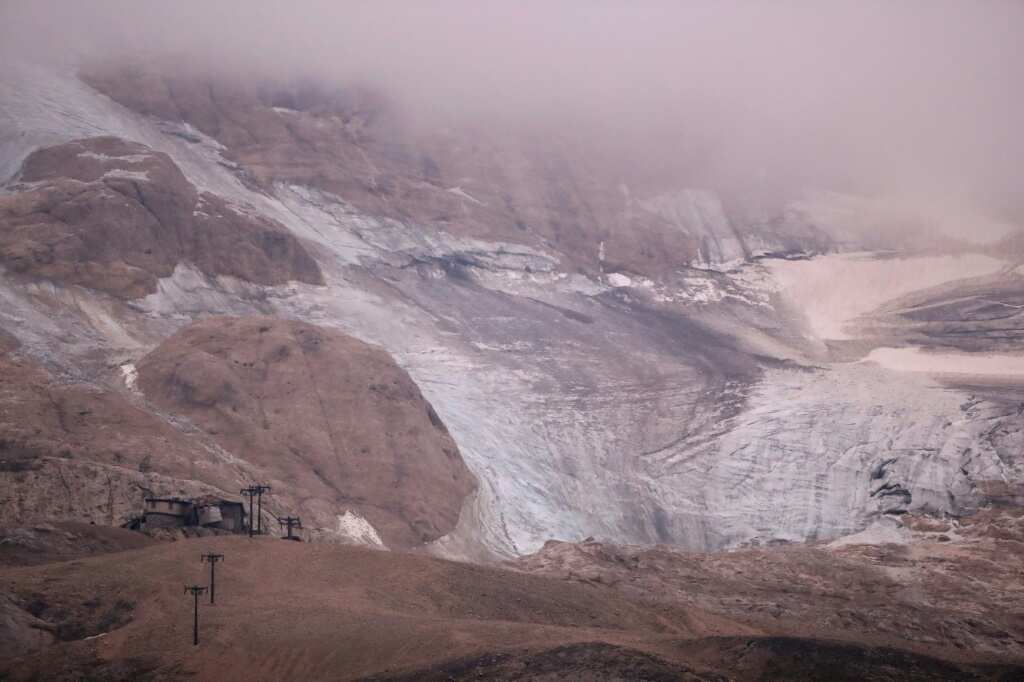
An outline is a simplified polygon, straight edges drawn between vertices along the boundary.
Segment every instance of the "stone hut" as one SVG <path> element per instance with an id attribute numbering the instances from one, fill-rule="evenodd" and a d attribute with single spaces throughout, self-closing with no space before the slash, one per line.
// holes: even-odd
<path id="1" fill-rule="evenodd" d="M 213 496 L 206 496 L 192 500 L 193 505 L 194 523 L 190 524 L 209 528 L 217 528 L 240 534 L 248 529 L 245 523 L 246 511 L 243 503 L 224 499 Z"/>
<path id="2" fill-rule="evenodd" d="M 168 528 L 181 527 L 187 525 L 188 517 L 192 509 L 191 501 L 178 498 L 146 498 L 143 516 L 143 525 L 147 528 Z"/>
<path id="3" fill-rule="evenodd" d="M 199 498 L 190 499 L 149 497 L 145 499 L 141 522 L 131 525 L 142 529 L 192 527 L 203 527 L 223 530 L 234 533 L 242 533 L 247 530 L 245 506 L 240 502 L 228 500 L 213 496 L 204 496 Z"/>

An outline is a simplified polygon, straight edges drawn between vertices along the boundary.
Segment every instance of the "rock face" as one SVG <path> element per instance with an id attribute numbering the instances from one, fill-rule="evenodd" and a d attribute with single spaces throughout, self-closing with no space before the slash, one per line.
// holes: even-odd
<path id="1" fill-rule="evenodd" d="M 338 91 L 282 86 L 249 87 L 223 78 L 166 69 L 116 68 L 87 69 L 82 77 L 95 88 L 134 111 L 169 121 L 178 121 L 219 141 L 227 158 L 244 169 L 247 179 L 268 191 L 277 183 L 311 187 L 338 196 L 364 214 L 410 223 L 429 230 L 444 230 L 456 235 L 544 248 L 556 252 L 568 267 L 592 274 L 608 268 L 659 277 L 680 266 L 734 266 L 747 256 L 785 248 L 773 232 L 757 237 L 742 223 L 733 225 L 717 193 L 707 190 L 671 191 L 664 178 L 648 181 L 643 174 L 586 149 L 568 134 L 556 140 L 527 131 L 498 131 L 491 127 L 425 132 L 406 123 L 394 105 L 378 93 L 356 88 Z"/>
<path id="2" fill-rule="evenodd" d="M 115 392 L 59 381 L 37 363 L 16 353 L 9 342 L 5 351 L 0 336 L 0 454 L 0 513 L 11 522 L 28 523 L 43 521 L 68 520 L 117 525 L 139 511 L 146 491 L 167 494 L 184 493 L 189 487 L 170 486 L 170 477 L 188 478 L 192 459 L 188 440 L 161 419 L 136 406 Z"/>
<path id="3" fill-rule="evenodd" d="M 878 337 L 880 345 L 910 345 L 937 350 L 948 350 L 981 353 L 994 350 L 1012 353 L 1024 346 L 1024 291 L 1019 274 L 1003 272 L 986 277 L 930 288 L 893 300 L 874 312 L 864 322 L 870 333 Z"/>
<path id="4" fill-rule="evenodd" d="M 145 496 L 237 495 L 239 488 L 256 480 L 273 484 L 274 495 L 264 506 L 270 514 L 302 516 L 308 534 L 364 544 L 410 547 L 434 540 L 455 527 L 463 501 L 476 486 L 444 424 L 410 379 L 383 351 L 346 336 L 306 324 L 257 317 L 240 319 L 215 318 L 192 325 L 148 354 L 139 365 L 138 384 L 149 401 L 102 386 L 60 381 L 16 350 L 16 340 L 0 334 L 0 408 L 0 515 L 20 524 L 68 520 L 117 526 L 140 512 Z M 276 522 L 268 514 L 263 524 L 276 532 Z"/>
<path id="5" fill-rule="evenodd" d="M 26 159 L 19 174 L 15 194 L 0 198 L 0 262 L 15 273 L 93 288 L 127 300 L 155 291 L 157 278 L 169 276 L 179 262 L 189 262 L 208 275 L 227 275 L 262 284 L 280 284 L 292 279 L 318 284 L 323 280 L 315 262 L 297 240 L 281 224 L 246 213 L 212 194 L 198 192 L 166 154 L 157 153 L 143 145 L 112 137 L 96 137 L 36 150 Z"/>
<path id="6" fill-rule="evenodd" d="M 260 317 L 207 319 L 183 329 L 146 356 L 138 365 L 140 388 L 155 405 L 191 420 L 224 448 L 251 463 L 281 487 L 304 499 L 303 506 L 320 518 L 346 506 L 367 518 L 388 546 L 409 546 L 437 539 L 454 528 L 465 497 L 474 489 L 474 482 L 444 424 L 406 373 L 382 350 L 338 333 L 302 323 Z"/>

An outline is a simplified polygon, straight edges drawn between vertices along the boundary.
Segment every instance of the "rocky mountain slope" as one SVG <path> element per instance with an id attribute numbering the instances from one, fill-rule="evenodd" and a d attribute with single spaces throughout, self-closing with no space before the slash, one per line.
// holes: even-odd
<path id="1" fill-rule="evenodd" d="M 55 524 L 42 523 L 29 526 L 0 528 L 0 565 L 5 567 L 38 565 L 84 557 L 147 547 L 159 542 L 136 531 L 108 526 L 73 522 L 60 522 Z"/>
<path id="2" fill-rule="evenodd" d="M 367 519 L 388 546 L 410 546 L 435 540 L 454 529 L 464 499 L 474 489 L 474 481 L 443 423 L 409 377 L 384 351 L 344 335 L 307 324 L 264 317 L 214 318 L 185 327 L 146 356 L 138 364 L 138 387 L 155 407 L 194 423 L 226 452 L 240 453 L 287 499 L 296 499 L 295 511 L 314 527 L 330 527 L 331 521 L 344 522 L 336 510 L 342 507 Z"/>
<path id="3" fill-rule="evenodd" d="M 10 345 L 0 356 L 3 382 L 0 386 L 0 428 L 3 434 L 0 445 L 0 509 L 13 524 L 28 524 L 43 521 L 90 521 L 107 525 L 119 525 L 140 512 L 142 499 L 146 494 L 181 495 L 211 492 L 218 483 L 227 488 L 230 479 L 210 475 L 201 483 L 195 475 L 195 457 L 203 451 L 202 445 L 121 393 L 78 382 L 65 382 Z"/>
<path id="4" fill-rule="evenodd" d="M 851 225 L 846 199 L 788 206 L 769 216 L 741 209 L 729 194 L 599 161 L 573 145 L 532 141 L 520 131 L 425 131 L 410 127 L 386 100 L 358 89 L 331 91 L 238 83 L 144 67 L 127 74 L 93 69 L 83 75 L 12 66 L 0 78 L 0 167 L 5 205 L 34 207 L 58 187 L 86 185 L 92 201 L 119 194 L 112 215 L 135 215 L 142 204 L 115 189 L 147 183 L 132 174 L 163 174 L 175 230 L 110 234 L 106 249 L 56 247 L 116 220 L 52 225 L 38 249 L 20 221 L 5 222 L 0 243 L 8 245 L 0 294 L 0 325 L 20 342 L 19 357 L 48 371 L 62 390 L 107 392 L 173 432 L 166 464 L 150 462 L 181 490 L 197 484 L 227 491 L 272 466 L 302 479 L 282 501 L 308 509 L 326 532 L 351 508 L 400 541 L 432 540 L 431 550 L 451 557 L 494 558 L 531 553 L 548 540 L 593 537 L 625 544 L 665 543 L 696 550 L 716 550 L 758 542 L 828 539 L 894 523 L 909 512 L 956 517 L 1019 500 L 1023 392 L 1018 376 L 974 368 L 960 356 L 954 377 L 936 377 L 941 358 L 925 353 L 925 371 L 908 372 L 885 363 L 890 349 L 917 354 L 922 333 L 967 339 L 955 347 L 1005 367 L 1019 360 L 1011 320 L 990 313 L 1013 310 L 1024 278 L 1011 253 L 994 257 L 987 247 L 944 243 L 940 252 L 922 253 L 914 240 L 899 240 L 900 253 L 824 254 L 829 249 L 881 248 L 895 244 Z M 385 501 L 348 499 L 353 489 L 382 494 L 395 460 L 367 435 L 372 468 L 350 470 L 347 456 L 309 472 L 299 456 L 276 459 L 286 448 L 332 450 L 326 421 L 308 395 L 282 406 L 267 390 L 329 372 L 301 368 L 298 341 L 276 371 L 261 375 L 277 348 L 244 323 L 244 341 L 211 329 L 212 340 L 186 328 L 199 319 L 257 315 L 303 321 L 381 346 L 409 374 L 448 431 L 469 470 L 440 486 L 459 466 L 415 474 L 451 497 L 429 515 Z M 444 462 L 450 444 L 422 405 L 409 410 L 434 437 L 430 462 Z M 76 161 L 24 179 L 51 155 Z M 60 489 L 56 470 L 33 480 L 40 489 Z M 120 466 L 111 455 L 89 455 L 90 466 Z M 130 458 L 122 463 L 132 479 L 143 474 Z M 265 414 L 278 434 L 260 436 Z M 174 367 L 183 353 L 200 359 Z M 943 311 L 937 296 L 957 302 Z"/>
<path id="5" fill-rule="evenodd" d="M 23 162 L 11 195 L 0 202 L 0 258 L 11 272 L 87 287 L 129 300 L 154 292 L 158 278 L 170 276 L 178 262 L 187 261 L 209 276 L 228 275 L 265 285 L 282 284 L 292 279 L 317 284 L 323 281 L 316 263 L 281 224 L 235 210 L 214 194 L 197 192 L 167 155 L 156 153 L 142 145 L 113 137 L 94 137 L 36 150 Z"/>
<path id="6" fill-rule="evenodd" d="M 437 539 L 454 527 L 463 501 L 475 484 L 445 426 L 408 377 L 384 352 L 341 334 L 300 323 L 257 317 L 235 319 L 212 318 L 188 327 L 149 353 L 131 373 L 131 393 L 62 382 L 12 349 L 0 357 L 5 379 L 0 396 L 3 406 L 0 476 L 4 482 L 0 505 L 6 517 L 22 523 L 71 519 L 118 526 L 140 512 L 144 495 L 236 494 L 238 489 L 257 479 L 277 491 L 266 507 L 271 514 L 301 516 L 311 534 L 404 548 Z M 365 524 L 369 518 L 369 537 L 347 537 Z M 270 516 L 263 525 L 277 529 Z"/>
<path id="7" fill-rule="evenodd" d="M 709 554 L 684 553 L 669 547 L 620 547 L 591 541 L 579 544 L 550 542 L 538 553 L 517 560 L 512 564 L 533 574 L 556 576 L 568 581 L 604 585 L 641 603 L 654 598 L 737 620 L 768 633 L 813 638 L 827 632 L 832 639 L 887 645 L 924 652 L 969 652 L 982 658 L 1021 657 L 1022 635 L 1020 571 L 1012 557 L 1020 556 L 1023 525 L 1019 509 L 987 512 L 963 523 L 911 516 L 901 531 L 884 534 L 864 533 L 827 544 L 780 545 Z"/>
<path id="8" fill-rule="evenodd" d="M 814 250 L 829 246 L 829 236 L 809 224 L 787 226 L 788 230 L 752 229 L 742 221 L 734 221 L 716 192 L 689 188 L 681 190 L 614 158 L 586 148 L 568 131 L 559 140 L 538 132 L 495 126 L 425 131 L 406 118 L 383 93 L 365 88 L 331 90 L 314 85 L 268 84 L 253 86 L 207 70 L 172 70 L 158 64 L 132 67 L 98 66 L 82 71 L 85 82 L 127 108 L 162 120 L 182 123 L 222 144 L 225 158 L 236 164 L 253 186 L 271 191 L 275 184 L 300 185 L 343 198 L 361 213 L 484 240 L 510 242 L 555 251 L 567 266 L 593 275 L 606 266 L 650 276 L 663 275 L 681 266 L 699 263 L 716 267 L 769 251 L 791 248 Z"/>

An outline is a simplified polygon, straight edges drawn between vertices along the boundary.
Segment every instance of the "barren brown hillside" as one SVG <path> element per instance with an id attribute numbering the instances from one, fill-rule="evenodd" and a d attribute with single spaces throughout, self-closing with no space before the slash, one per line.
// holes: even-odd
<path id="1" fill-rule="evenodd" d="M 190 419 L 224 448 L 256 466 L 299 503 L 301 512 L 322 519 L 351 508 L 368 519 L 388 546 L 411 546 L 439 538 L 454 527 L 464 498 L 476 485 L 449 433 L 408 375 L 382 350 L 342 334 L 304 323 L 261 317 L 244 318 L 212 318 L 195 323 L 167 340 L 139 363 L 139 384 L 148 398 L 162 408 Z"/>
<path id="2" fill-rule="evenodd" d="M 542 577 L 504 568 L 455 563 L 422 556 L 324 544 L 295 543 L 272 539 L 222 537 L 191 540 L 42 566 L 0 569 L 0 587 L 9 595 L 6 639 L 11 650 L 0 668 L 10 679 L 191 679 L 244 680 L 319 679 L 436 680 L 747 680 L 770 679 L 843 680 L 1018 679 L 1024 670 L 974 650 L 939 642 L 929 646 L 905 641 L 896 633 L 826 639 L 819 620 L 835 612 L 828 600 L 808 600 L 803 627 L 735 606 L 770 580 L 781 594 L 786 577 L 770 568 L 762 577 L 758 568 L 784 562 L 795 568 L 807 563 L 806 550 L 764 550 L 736 555 L 732 563 L 698 555 L 676 559 L 681 568 L 695 561 L 710 568 L 686 591 L 700 592 L 703 606 L 693 605 L 647 583 L 658 572 L 678 573 L 667 553 L 653 570 L 645 559 L 633 571 L 640 581 L 629 588 L 606 580 L 576 576 Z M 211 550 L 227 555 L 218 568 L 217 605 L 200 604 L 201 645 L 191 646 L 192 598 L 182 593 L 184 583 L 206 583 L 206 571 L 198 556 Z M 864 587 L 825 577 L 816 590 L 832 590 L 851 613 L 870 618 L 874 606 L 858 602 Z M 890 569 L 856 553 L 840 561 L 864 577 Z M 958 568 L 953 581 L 966 585 L 971 562 L 948 555 Z M 802 594 L 800 570 L 790 573 L 790 596 Z M 996 658 L 1011 661 L 1016 644 Z M 945 621 L 967 617 L 948 610 Z M 979 590 L 990 583 L 980 574 Z"/>
<path id="3" fill-rule="evenodd" d="M 352 511 L 365 519 L 387 547 L 413 547 L 436 539 L 454 527 L 464 500 L 476 484 L 445 426 L 407 374 L 384 351 L 337 332 L 302 323 L 257 317 L 208 319 L 185 328 L 148 354 L 139 365 L 139 385 L 145 395 L 57 378 L 18 348 L 13 336 L 0 337 L 0 509 L 10 525 L 77 520 L 117 526 L 141 512 L 146 495 L 184 496 L 215 494 L 237 499 L 239 487 L 258 479 L 274 489 L 264 508 L 264 526 L 276 533 L 277 525 L 269 513 L 301 515 L 306 533 L 320 537 L 339 532 L 344 540 L 358 540 L 341 531 L 339 518 Z"/>
<path id="4" fill-rule="evenodd" d="M 178 429 L 120 393 L 99 386 L 67 381 L 54 375 L 25 354 L 18 352 L 14 342 L 0 331 L 0 509 L 6 526 L 56 521 L 94 522 L 115 527 L 141 511 L 142 499 L 148 494 L 191 496 L 234 487 L 234 472 L 222 466 L 205 466 L 200 482 L 195 462 L 211 458 L 201 439 Z"/>

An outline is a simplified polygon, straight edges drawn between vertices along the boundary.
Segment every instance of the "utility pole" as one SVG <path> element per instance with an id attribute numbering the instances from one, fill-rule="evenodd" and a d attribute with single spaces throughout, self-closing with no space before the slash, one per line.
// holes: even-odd
<path id="1" fill-rule="evenodd" d="M 254 518 L 253 509 L 253 499 L 256 494 L 256 490 L 254 486 L 250 486 L 247 488 L 240 489 L 240 495 L 249 497 L 249 536 L 250 538 L 254 535 L 253 516 Z"/>
<path id="2" fill-rule="evenodd" d="M 271 486 L 267 485 L 258 484 L 252 487 L 257 496 L 257 534 L 263 535 L 262 526 L 262 497 L 263 493 L 269 493 L 271 490 Z"/>
<path id="3" fill-rule="evenodd" d="M 206 586 L 194 585 L 189 586 L 185 585 L 185 593 L 191 593 L 194 598 L 194 611 L 193 634 L 193 645 L 196 646 L 199 644 L 198 629 L 198 604 L 199 596 L 207 590 Z"/>
<path id="4" fill-rule="evenodd" d="M 210 603 L 211 605 L 215 603 L 215 566 L 218 561 L 224 561 L 224 554 L 207 553 L 209 554 L 201 554 L 201 562 L 208 562 L 210 565 Z"/>
<path id="5" fill-rule="evenodd" d="M 253 517 L 254 517 L 253 508 L 253 498 L 256 497 L 258 509 L 255 514 L 257 527 L 255 533 L 262 534 L 262 495 L 271 491 L 271 486 L 268 485 L 256 484 L 240 490 L 241 495 L 249 497 L 250 516 L 249 525 L 249 535 L 251 538 L 254 534 Z"/>
<path id="6" fill-rule="evenodd" d="M 293 536 L 292 532 L 293 528 L 302 529 L 301 521 L 299 517 L 293 517 L 287 516 L 279 519 L 279 523 L 287 529 L 287 535 L 285 539 L 295 540 L 299 540 L 299 538 Z"/>

